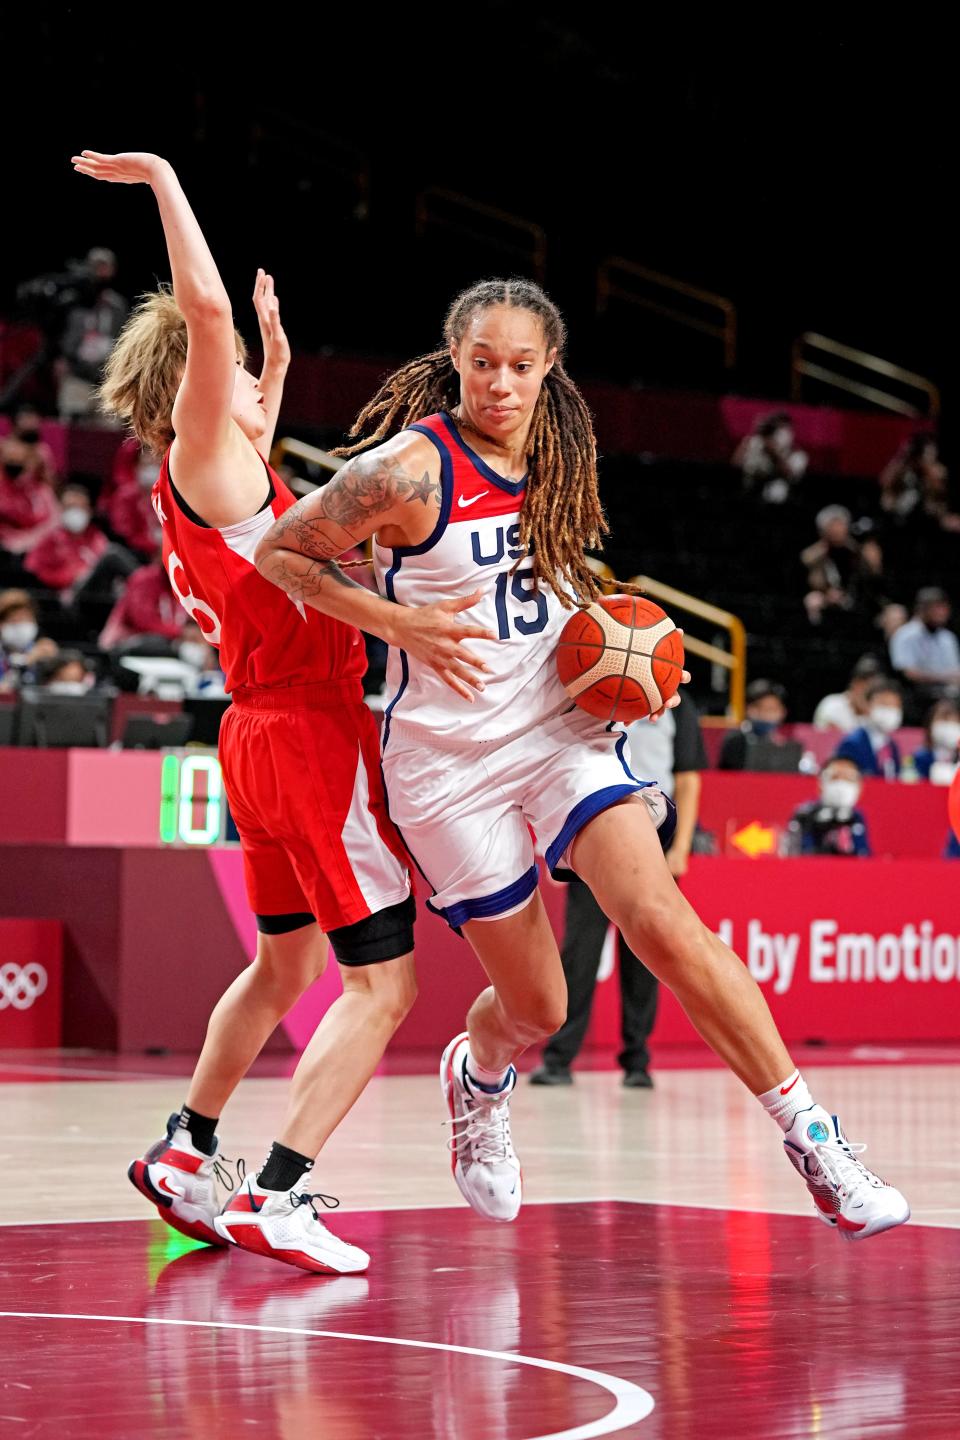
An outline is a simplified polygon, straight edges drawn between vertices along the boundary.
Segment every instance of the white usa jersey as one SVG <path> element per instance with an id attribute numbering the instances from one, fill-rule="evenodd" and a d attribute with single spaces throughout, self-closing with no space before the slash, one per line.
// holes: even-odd
<path id="1" fill-rule="evenodd" d="M 519 515 L 526 482 L 502 478 L 467 445 L 449 415 L 440 413 L 408 427 L 429 438 L 439 453 L 441 464 L 440 514 L 433 533 L 418 546 L 391 548 L 374 543 L 373 556 L 379 590 L 390 600 L 409 605 L 423 605 L 481 590 L 484 598 L 461 616 L 468 623 L 483 626 L 499 637 L 497 642 L 471 640 L 468 647 L 492 668 L 472 704 L 456 694 L 434 670 L 391 646 L 387 668 L 387 687 L 391 697 L 384 718 L 383 744 L 385 749 L 392 730 L 434 745 L 458 749 L 503 740 L 535 726 L 572 705 L 556 673 L 555 652 L 559 633 L 569 616 L 549 587 L 535 588 L 532 563 L 519 564 L 525 554 L 519 543 Z"/>

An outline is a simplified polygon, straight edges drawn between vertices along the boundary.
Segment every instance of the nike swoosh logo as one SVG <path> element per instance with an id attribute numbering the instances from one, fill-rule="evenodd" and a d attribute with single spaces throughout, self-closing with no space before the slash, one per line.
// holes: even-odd
<path id="1" fill-rule="evenodd" d="M 158 1188 L 164 1191 L 168 1194 L 178 1199 L 182 1198 L 181 1193 L 171 1188 L 167 1180 L 166 1176 L 161 1176 L 158 1182 Z"/>
<path id="2" fill-rule="evenodd" d="M 786 1095 L 793 1088 L 800 1078 L 799 1073 L 790 1084 L 790 1085 L 780 1088 L 780 1095 Z"/>
<path id="3" fill-rule="evenodd" d="M 460 495 L 457 505 L 461 508 L 467 508 L 475 503 L 489 493 L 488 491 L 483 491 L 469 498 Z"/>
<path id="4" fill-rule="evenodd" d="M 259 1213 L 262 1209 L 265 1202 L 261 1202 L 258 1206 L 254 1197 L 252 1190 L 248 1188 L 248 1196 L 253 1212 Z"/>

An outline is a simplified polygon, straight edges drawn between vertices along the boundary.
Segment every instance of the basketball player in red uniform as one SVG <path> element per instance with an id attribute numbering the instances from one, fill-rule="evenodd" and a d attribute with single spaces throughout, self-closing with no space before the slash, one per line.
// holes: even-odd
<path id="1" fill-rule="evenodd" d="M 259 575 L 252 562 L 257 544 L 295 498 L 267 462 L 290 356 L 271 277 L 259 270 L 254 297 L 265 355 L 260 378 L 250 373 L 217 267 L 172 167 L 156 155 L 83 153 L 72 161 L 78 172 L 104 181 L 149 184 L 158 203 L 174 285 L 144 297 L 125 327 L 108 362 L 102 392 L 104 407 L 130 424 L 141 442 L 163 456 L 152 499 L 162 526 L 164 563 L 175 595 L 219 652 L 232 702 L 221 727 L 220 755 L 228 799 L 241 839 L 248 896 L 259 930 L 257 956 L 216 1005 L 182 1111 L 170 1117 L 166 1136 L 130 1166 L 130 1179 L 173 1227 L 216 1245 L 231 1242 L 310 1270 L 363 1271 L 370 1257 L 330 1233 L 318 1215 L 309 1175 L 318 1151 L 362 1091 L 414 999 L 413 902 L 405 851 L 386 813 L 375 723 L 361 696 L 366 654 L 359 631 L 291 598 Z M 223 1106 L 279 1021 L 326 966 L 327 935 L 340 966 L 344 992 L 326 1013 L 297 1066 L 283 1123 L 266 1162 L 219 1213 L 214 1181 L 217 1121 Z M 470 668 L 463 638 L 483 632 L 456 619 L 470 598 L 407 611 L 404 644 L 431 666 Z"/>
<path id="2" fill-rule="evenodd" d="M 492 982 L 469 1010 L 466 1033 L 452 1039 L 441 1060 L 441 1081 L 451 1117 L 453 1176 L 466 1199 L 481 1215 L 511 1221 L 521 1208 L 522 1178 L 510 1135 L 508 1106 L 516 1081 L 514 1062 L 526 1047 L 558 1030 L 566 1016 L 566 992 L 560 956 L 537 887 L 537 856 L 582 878 L 631 948 L 675 994 L 696 1028 L 780 1125 L 787 1156 L 808 1184 L 820 1218 L 848 1239 L 860 1239 L 906 1221 L 906 1199 L 865 1167 L 834 1117 L 815 1102 L 782 1042 L 760 989 L 745 966 L 699 919 L 670 876 L 661 848 L 675 820 L 657 785 L 633 776 L 622 753 L 626 738 L 574 706 L 558 680 L 556 642 L 570 609 L 599 593 L 583 547 L 598 545 L 605 526 L 597 488 L 596 447 L 589 411 L 562 363 L 566 328 L 557 308 L 536 284 L 514 280 L 482 282 L 456 297 L 447 314 L 443 346 L 396 371 L 362 413 L 353 432 L 366 447 L 327 485 L 288 510 L 261 543 L 256 563 L 294 599 L 367 627 L 392 643 L 388 674 L 396 684 L 384 729 L 383 760 L 392 816 L 435 893 L 429 904 L 467 936 Z M 475 704 L 467 707 L 395 639 L 397 605 L 426 602 L 449 589 L 480 593 L 474 617 L 497 633 L 496 647 L 482 647 L 491 665 Z M 370 535 L 386 599 L 330 582 L 324 568 L 330 558 Z M 404 497 L 413 484 L 431 496 L 430 504 L 413 511 Z"/>

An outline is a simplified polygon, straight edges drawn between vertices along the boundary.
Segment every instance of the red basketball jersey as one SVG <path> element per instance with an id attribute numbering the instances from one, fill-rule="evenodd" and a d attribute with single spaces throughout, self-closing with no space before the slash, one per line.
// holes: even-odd
<path id="1" fill-rule="evenodd" d="M 170 450 L 164 455 L 151 498 L 162 527 L 163 562 L 175 595 L 210 643 L 218 647 L 228 693 L 238 688 L 282 687 L 361 677 L 366 669 L 365 651 L 360 631 L 296 601 L 259 574 L 253 562 L 257 545 L 279 516 L 295 502 L 295 496 L 265 461 L 265 477 L 272 489 L 271 501 L 250 518 L 218 529 L 204 524 L 177 492 L 169 473 Z"/>

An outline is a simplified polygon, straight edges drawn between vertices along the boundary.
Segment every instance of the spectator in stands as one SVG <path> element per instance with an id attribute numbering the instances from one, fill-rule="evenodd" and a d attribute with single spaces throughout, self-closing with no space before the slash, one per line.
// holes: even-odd
<path id="1" fill-rule="evenodd" d="M 160 637 L 172 642 L 180 641 L 187 615 L 174 596 L 158 549 L 155 545 L 155 558 L 149 563 L 134 570 L 109 615 L 98 642 L 102 649 L 110 650 L 142 636 Z"/>
<path id="2" fill-rule="evenodd" d="M 783 410 L 758 417 L 752 433 L 741 441 L 731 462 L 741 470 L 746 491 L 753 491 L 759 488 L 761 497 L 767 504 L 782 504 L 789 498 L 792 487 L 798 483 L 807 469 L 808 456 L 796 447 L 793 425 L 790 415 Z"/>
<path id="3" fill-rule="evenodd" d="M 857 807 L 862 787 L 862 775 L 856 763 L 850 759 L 836 756 L 825 765 L 819 778 L 820 799 L 804 803 L 796 809 L 789 823 L 788 836 L 790 853 L 798 855 L 869 857 L 871 853 L 865 818 Z"/>
<path id="4" fill-rule="evenodd" d="M 55 487 L 58 481 L 58 473 L 55 457 L 49 444 L 42 439 L 43 418 L 40 413 L 34 406 L 26 405 L 17 410 L 14 420 L 13 434 L 27 447 L 29 454 L 28 469 L 39 478 Z"/>
<path id="5" fill-rule="evenodd" d="M 109 532 L 139 557 L 149 559 L 155 554 L 160 537 L 160 526 L 151 502 L 151 491 L 159 472 L 159 462 L 132 439 L 127 439 L 117 452 L 110 479 L 104 486 L 98 499 L 97 510 Z"/>
<path id="6" fill-rule="evenodd" d="M 34 683 L 51 694 L 72 695 L 84 695 L 96 684 L 96 677 L 82 654 L 75 650 L 62 650 L 56 655 L 39 661 L 35 667 Z"/>
<path id="7" fill-rule="evenodd" d="M 60 522 L 60 507 L 49 478 L 52 456 L 48 462 L 46 447 L 27 438 L 34 433 L 29 423 L 23 430 L 15 430 L 0 440 L 0 548 L 11 555 L 22 556 L 35 547 Z"/>
<path id="8" fill-rule="evenodd" d="M 845 506 L 829 505 L 815 516 L 819 539 L 801 553 L 801 562 L 807 569 L 808 591 L 804 601 L 810 623 L 818 626 L 828 614 L 853 610 L 855 604 L 857 583 L 863 564 L 860 547 L 851 534 L 851 513 Z"/>
<path id="9" fill-rule="evenodd" d="M 880 662 L 874 656 L 867 654 L 857 661 L 845 691 L 826 695 L 817 705 L 813 719 L 815 727 L 822 730 L 836 729 L 846 734 L 862 725 L 868 714 L 867 692 L 872 681 L 883 672 Z"/>
<path id="10" fill-rule="evenodd" d="M 746 719 L 738 730 L 727 734 L 720 751 L 718 768 L 729 770 L 785 769 L 794 770 L 798 768 L 802 748 L 784 740 L 778 733 L 787 716 L 786 692 L 780 684 L 760 678 L 749 685 L 746 692 Z"/>
<path id="11" fill-rule="evenodd" d="M 939 785 L 950 785 L 960 766 L 960 703 L 951 699 L 943 699 L 936 702 L 928 714 L 925 725 L 926 745 L 914 753 L 913 760 L 918 778 Z"/>
<path id="12" fill-rule="evenodd" d="M 200 627 L 192 620 L 186 621 L 177 649 L 177 656 L 185 664 L 190 666 L 194 672 L 194 678 L 185 685 L 186 693 L 192 697 L 216 698 L 225 695 L 225 676 L 220 666 L 218 650 L 207 642 Z"/>
<path id="13" fill-rule="evenodd" d="M 37 610 L 34 601 L 26 590 L 11 589 L 0 593 L 0 690 L 8 691 L 17 689 L 32 680 L 35 664 L 58 651 L 55 642 L 45 637 L 40 637 Z"/>
<path id="14" fill-rule="evenodd" d="M 938 440 L 934 434 L 926 432 L 914 435 L 901 446 L 896 456 L 889 462 L 880 475 L 881 507 L 891 521 L 901 525 L 912 519 L 925 517 L 934 521 L 943 529 L 950 531 L 960 530 L 960 516 L 951 511 L 948 491 L 949 475 L 939 456 Z"/>
<path id="15" fill-rule="evenodd" d="M 70 484 L 64 487 L 60 497 L 62 509 L 59 522 L 26 557 L 25 567 L 45 588 L 68 593 L 89 575 L 108 548 L 107 538 L 94 523 L 89 492 L 82 486 Z"/>
<path id="16" fill-rule="evenodd" d="M 87 276 L 82 294 L 68 311 L 60 343 L 60 357 L 57 362 L 58 392 L 58 407 L 61 418 L 66 420 L 97 415 L 95 395 L 105 363 L 127 316 L 129 308 L 125 299 L 110 286 L 118 268 L 115 255 L 109 249 L 95 248 L 88 253 L 86 261 Z"/>
<path id="17" fill-rule="evenodd" d="M 951 615 L 951 603 L 945 591 L 937 587 L 928 587 L 918 592 L 915 603 L 915 617 L 896 631 L 889 645 L 891 663 L 895 671 L 911 684 L 918 699 L 926 703 L 945 697 L 951 698 L 960 694 L 960 642 L 949 626 Z"/>
<path id="18" fill-rule="evenodd" d="M 837 749 L 837 757 L 853 760 L 863 775 L 894 780 L 899 778 L 902 766 L 901 752 L 893 736 L 903 723 L 902 692 L 898 683 L 885 677 L 879 677 L 872 682 L 867 693 L 869 712 L 864 724 L 844 737 Z"/>

